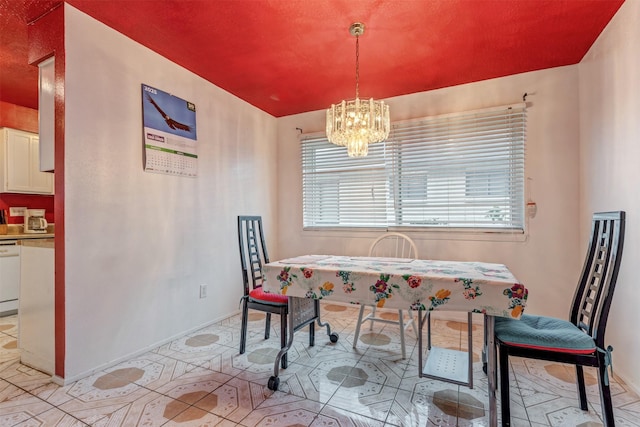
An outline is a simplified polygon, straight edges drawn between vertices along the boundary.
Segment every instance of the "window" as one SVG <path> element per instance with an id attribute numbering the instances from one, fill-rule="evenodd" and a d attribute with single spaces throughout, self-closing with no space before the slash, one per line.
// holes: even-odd
<path id="1" fill-rule="evenodd" d="M 305 228 L 326 227 L 383 227 L 388 228 L 423 227 L 472 230 L 488 229 L 500 231 L 524 230 L 524 151 L 526 111 L 524 104 L 394 123 L 389 139 L 383 143 L 371 144 L 368 157 L 348 158 L 345 148 L 330 144 L 325 137 L 302 137 L 303 215 Z"/>
<path id="2" fill-rule="evenodd" d="M 308 138 L 303 139 L 302 158 L 303 202 L 304 227 L 386 227 L 387 223 L 386 203 L 388 194 L 384 148 L 384 144 L 376 144 L 370 147 L 368 156 L 356 160 L 346 155 L 346 148 L 333 145 L 324 137 Z"/>

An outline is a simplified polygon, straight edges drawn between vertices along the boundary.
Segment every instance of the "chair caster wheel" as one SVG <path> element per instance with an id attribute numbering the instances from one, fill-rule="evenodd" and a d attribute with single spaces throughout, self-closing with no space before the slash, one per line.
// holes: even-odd
<path id="1" fill-rule="evenodd" d="M 278 377 L 272 376 L 271 376 L 268 381 L 268 387 L 270 390 L 277 391 L 279 384 L 280 381 Z"/>
<path id="2" fill-rule="evenodd" d="M 340 336 L 336 333 L 333 333 L 329 336 L 331 344 L 332 343 L 336 343 L 338 341 L 339 337 Z"/>

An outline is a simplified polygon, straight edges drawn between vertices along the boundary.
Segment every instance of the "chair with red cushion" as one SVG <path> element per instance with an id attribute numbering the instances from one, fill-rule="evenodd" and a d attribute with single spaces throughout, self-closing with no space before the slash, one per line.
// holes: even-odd
<path id="1" fill-rule="evenodd" d="M 597 367 L 604 426 L 614 426 L 614 417 L 607 369 L 611 364 L 611 352 L 614 348 L 605 345 L 605 329 L 620 265 L 624 240 L 625 220 L 625 211 L 596 213 L 593 217 L 591 237 L 585 262 L 572 305 L 569 320 L 524 314 L 520 320 L 495 317 L 495 341 L 499 351 L 499 365 L 502 413 L 502 422 L 504 426 L 510 425 L 508 356 L 513 356 L 545 360 L 575 365 L 580 406 L 583 411 L 588 410 L 583 370 L 583 366 Z"/>
<path id="2" fill-rule="evenodd" d="M 281 348 L 285 348 L 287 341 L 288 296 L 265 292 L 262 287 L 264 279 L 263 270 L 263 265 L 269 263 L 269 258 L 263 231 L 262 220 L 260 216 L 238 216 L 238 234 L 244 293 L 241 301 L 242 305 L 242 311 L 240 349 L 240 354 L 244 354 L 246 347 L 248 316 L 248 309 L 258 310 L 266 313 L 265 339 L 269 338 L 270 334 L 271 318 L 271 313 L 280 315 L 280 326 Z M 314 346 L 314 322 L 309 325 L 310 330 L 309 345 Z M 281 358 L 281 365 L 283 369 L 287 367 L 287 354 Z"/>

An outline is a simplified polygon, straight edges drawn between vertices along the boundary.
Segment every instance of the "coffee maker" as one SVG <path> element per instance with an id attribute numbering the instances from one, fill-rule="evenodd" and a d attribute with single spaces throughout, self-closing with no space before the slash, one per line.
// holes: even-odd
<path id="1" fill-rule="evenodd" d="M 26 209 L 24 216 L 24 233 L 46 233 L 48 224 L 45 218 L 45 209 Z"/>

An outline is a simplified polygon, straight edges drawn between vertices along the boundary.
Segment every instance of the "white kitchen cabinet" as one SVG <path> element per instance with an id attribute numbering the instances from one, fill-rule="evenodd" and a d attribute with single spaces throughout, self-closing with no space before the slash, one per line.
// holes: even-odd
<path id="1" fill-rule="evenodd" d="M 18 246 L 16 240 L 0 240 L 0 315 L 8 315 L 17 313 L 20 284 L 20 246 Z"/>
<path id="2" fill-rule="evenodd" d="M 29 366 L 49 374 L 53 374 L 55 369 L 54 330 L 55 321 L 54 316 L 54 287 L 55 263 L 54 256 L 55 250 L 52 241 L 45 239 L 30 239 L 22 241 L 21 255 L 20 290 L 18 316 L 19 330 L 18 345 L 21 351 L 21 362 L 25 365 Z"/>
<path id="3" fill-rule="evenodd" d="M 53 172 L 55 156 L 54 150 L 55 130 L 55 56 L 50 58 L 38 64 L 39 70 L 39 85 L 38 108 L 39 130 L 40 148 L 39 146 L 40 162 L 40 171 Z"/>
<path id="4" fill-rule="evenodd" d="M 53 194 L 54 188 L 53 174 L 40 171 L 39 146 L 38 134 L 7 128 L 2 128 L 0 132 L 0 166 L 2 170 L 0 174 L 0 192 L 36 194 Z"/>

